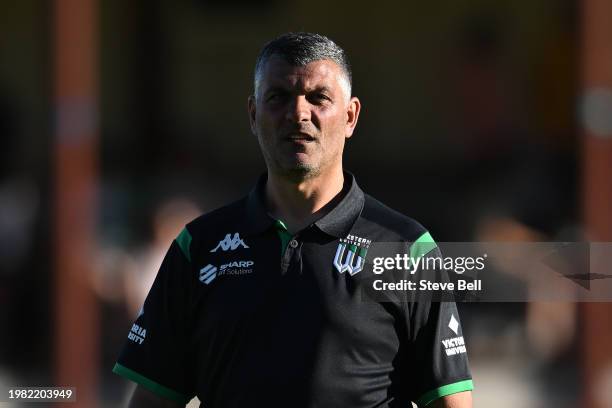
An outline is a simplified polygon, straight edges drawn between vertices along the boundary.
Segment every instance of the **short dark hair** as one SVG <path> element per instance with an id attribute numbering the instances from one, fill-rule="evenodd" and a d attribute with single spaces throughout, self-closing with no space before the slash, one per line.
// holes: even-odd
<path id="1" fill-rule="evenodd" d="M 258 56 L 256 61 L 254 73 L 254 92 L 257 93 L 258 85 L 263 68 L 268 61 L 273 56 L 279 56 L 293 66 L 304 66 L 314 61 L 323 60 L 330 60 L 336 63 L 342 70 L 346 77 L 348 88 L 349 98 L 352 85 L 352 73 L 348 59 L 345 51 L 328 37 L 316 33 L 300 32 L 294 33 L 290 32 L 282 35 L 270 41 L 263 47 Z"/>

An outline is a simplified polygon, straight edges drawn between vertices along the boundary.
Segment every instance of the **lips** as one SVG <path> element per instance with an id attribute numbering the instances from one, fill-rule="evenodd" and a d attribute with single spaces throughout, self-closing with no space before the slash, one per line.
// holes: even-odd
<path id="1" fill-rule="evenodd" d="M 287 140 L 294 141 L 303 141 L 310 142 L 316 140 L 315 137 L 312 136 L 306 133 L 304 133 L 298 132 L 300 133 L 295 133 L 289 134 L 286 138 Z"/>

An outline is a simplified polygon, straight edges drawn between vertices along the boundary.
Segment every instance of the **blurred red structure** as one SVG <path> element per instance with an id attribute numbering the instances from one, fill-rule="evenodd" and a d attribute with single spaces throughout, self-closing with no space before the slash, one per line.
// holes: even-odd
<path id="1" fill-rule="evenodd" d="M 593 128 L 587 120 L 589 113 L 584 111 L 587 107 L 583 106 L 583 130 L 584 134 L 582 159 L 583 165 L 583 214 L 588 240 L 593 241 L 612 241 L 612 159 L 612 134 L 604 134 Z M 612 303 L 585 303 L 582 308 L 584 327 L 584 337 L 582 342 L 585 391 L 583 398 L 585 408 L 601 408 L 610 407 L 612 391 L 608 390 L 612 374 L 612 356 L 609 351 L 612 340 L 612 328 L 610 324 L 612 313 Z M 582 60 L 583 64 L 582 79 L 583 97 L 597 89 L 607 90 L 612 96 L 612 26 L 609 21 L 612 14 L 612 2 L 605 0 L 587 0 L 582 3 Z M 604 108 L 601 113 L 609 116 L 610 112 Z"/>
<path id="2" fill-rule="evenodd" d="M 96 302 L 89 285 L 89 279 L 94 250 L 97 199 L 96 195 L 98 167 L 97 96 L 98 17 L 96 0 L 56 0 L 54 6 L 54 67 L 55 148 L 54 153 L 55 185 L 54 219 L 56 324 L 55 355 L 56 385 L 76 387 L 77 407 L 96 407 L 97 392 L 99 326 Z"/>

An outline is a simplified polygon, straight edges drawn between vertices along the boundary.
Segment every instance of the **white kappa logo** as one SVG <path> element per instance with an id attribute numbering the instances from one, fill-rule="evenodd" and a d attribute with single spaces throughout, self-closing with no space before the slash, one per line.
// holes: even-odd
<path id="1" fill-rule="evenodd" d="M 239 233 L 235 232 L 233 238 L 231 233 L 226 234 L 225 238 L 219 242 L 217 246 L 209 252 L 216 252 L 220 247 L 223 251 L 234 250 L 241 246 L 244 248 L 249 248 L 241 238 L 240 239 Z"/>

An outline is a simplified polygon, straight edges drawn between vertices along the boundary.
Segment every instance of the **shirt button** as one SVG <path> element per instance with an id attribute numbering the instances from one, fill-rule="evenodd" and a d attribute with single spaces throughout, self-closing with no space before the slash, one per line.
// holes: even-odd
<path id="1" fill-rule="evenodd" d="M 291 247 L 292 248 L 297 248 L 298 246 L 299 245 L 297 240 L 293 239 L 292 239 L 289 244 Z"/>

